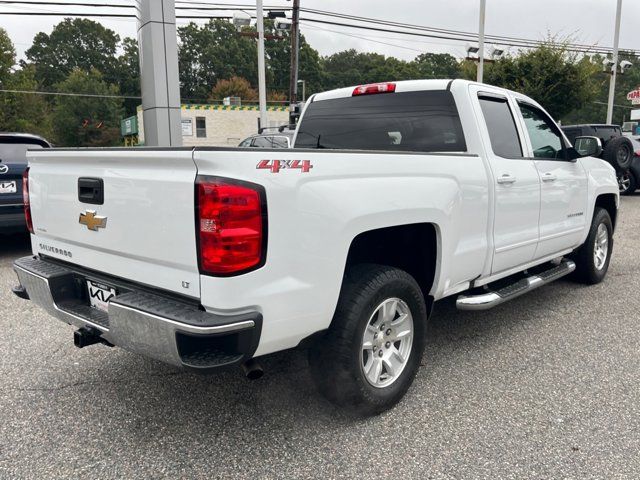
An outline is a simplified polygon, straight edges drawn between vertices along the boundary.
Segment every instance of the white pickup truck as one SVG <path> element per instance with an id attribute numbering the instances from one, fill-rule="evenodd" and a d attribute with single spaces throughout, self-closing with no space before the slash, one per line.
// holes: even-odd
<path id="1" fill-rule="evenodd" d="M 261 373 L 256 357 L 296 347 L 308 348 L 311 372 L 321 392 L 331 400 L 365 414 L 383 411 L 400 400 L 412 383 L 424 350 L 427 319 L 435 301 L 457 294 L 457 307 L 468 310 L 490 308 L 570 273 L 581 282 L 600 283 L 608 270 L 619 201 L 615 169 L 597 157 L 600 141 L 594 137 L 579 137 L 574 148 L 544 109 L 528 97 L 492 86 L 459 80 L 426 80 L 366 85 L 316 94 L 307 101 L 291 149 L 265 150 L 222 148 L 55 149 L 30 152 L 25 185 L 25 205 L 34 254 L 14 262 L 20 283 L 13 291 L 46 309 L 53 316 L 76 327 L 75 344 L 80 347 L 99 342 L 120 347 L 181 367 L 204 372 L 231 365 L 242 365 L 251 377 Z"/>

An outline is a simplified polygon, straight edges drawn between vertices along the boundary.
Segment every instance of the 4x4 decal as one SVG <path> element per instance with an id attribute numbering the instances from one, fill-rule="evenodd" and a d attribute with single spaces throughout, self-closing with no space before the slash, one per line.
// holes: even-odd
<path id="1" fill-rule="evenodd" d="M 302 173 L 308 173 L 313 166 L 310 160 L 262 160 L 257 164 L 256 169 L 267 169 L 271 171 L 271 173 L 279 173 L 283 169 L 300 169 Z"/>

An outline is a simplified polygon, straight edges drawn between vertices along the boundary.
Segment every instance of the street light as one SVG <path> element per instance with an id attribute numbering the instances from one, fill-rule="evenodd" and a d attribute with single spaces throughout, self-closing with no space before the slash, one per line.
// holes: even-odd
<path id="1" fill-rule="evenodd" d="M 615 92 L 616 77 L 617 73 L 619 39 L 621 15 L 622 4 L 622 0 L 617 1 L 616 17 L 612 63 L 613 63 L 609 89 L 606 123 L 611 125 L 613 116 L 613 107 Z"/>
<path id="2" fill-rule="evenodd" d="M 266 85 L 265 62 L 264 35 L 264 28 L 263 5 L 262 0 L 256 0 L 256 24 L 258 36 L 258 81 L 260 121 L 259 129 L 268 126 L 266 103 Z M 244 27 L 249 26 L 251 22 L 251 16 L 243 12 L 237 12 L 232 16 L 232 21 L 236 29 L 240 30 Z"/>
<path id="3" fill-rule="evenodd" d="M 501 47 L 494 45 L 493 45 L 488 48 L 488 52 L 489 56 L 493 59 L 498 59 L 504 55 L 505 53 L 505 49 Z"/>

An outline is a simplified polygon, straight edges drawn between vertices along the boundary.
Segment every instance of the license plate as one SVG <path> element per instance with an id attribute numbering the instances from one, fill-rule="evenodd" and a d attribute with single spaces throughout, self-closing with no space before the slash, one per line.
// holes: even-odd
<path id="1" fill-rule="evenodd" d="M 116 290 L 112 287 L 92 281 L 87 281 L 90 305 L 92 307 L 105 312 L 108 312 L 108 308 L 109 300 L 116 295 Z"/>
<path id="2" fill-rule="evenodd" d="M 0 194 L 4 194 L 15 193 L 17 192 L 17 186 L 16 181 L 0 181 Z"/>

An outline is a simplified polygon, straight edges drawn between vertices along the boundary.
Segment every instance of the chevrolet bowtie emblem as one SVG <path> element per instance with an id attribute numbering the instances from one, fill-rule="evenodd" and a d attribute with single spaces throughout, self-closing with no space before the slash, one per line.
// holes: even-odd
<path id="1" fill-rule="evenodd" d="M 88 210 L 84 213 L 81 213 L 79 217 L 79 223 L 87 226 L 88 230 L 98 231 L 98 228 L 106 228 L 107 221 L 107 217 L 96 215 L 97 211 Z"/>

